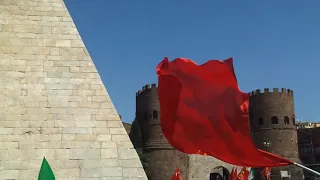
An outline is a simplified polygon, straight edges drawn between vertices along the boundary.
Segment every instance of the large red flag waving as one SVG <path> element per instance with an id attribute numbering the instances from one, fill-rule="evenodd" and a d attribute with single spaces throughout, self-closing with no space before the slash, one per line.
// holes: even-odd
<path id="1" fill-rule="evenodd" d="M 276 155 L 257 149 L 253 143 L 251 137 L 249 130 L 248 109 L 249 94 L 240 91 L 234 71 L 232 57 L 224 61 L 213 60 L 199 66 L 192 61 L 184 58 L 178 58 L 170 63 L 166 57 L 157 67 L 158 81 L 159 79 L 158 92 L 160 105 L 161 125 L 163 133 L 171 145 L 180 151 L 190 154 L 196 154 L 200 151 L 214 157 L 231 164 L 239 166 L 254 167 L 271 167 L 292 164 L 292 162 Z"/>

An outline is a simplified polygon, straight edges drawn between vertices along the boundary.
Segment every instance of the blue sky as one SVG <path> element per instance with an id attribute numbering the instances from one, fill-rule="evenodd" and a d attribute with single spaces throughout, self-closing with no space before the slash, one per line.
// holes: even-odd
<path id="1" fill-rule="evenodd" d="M 254 89 L 280 87 L 294 89 L 296 117 L 300 119 L 315 121 L 319 121 L 320 83 L 320 63 L 319 59 L 320 51 L 320 1 L 312 0 L 305 1 L 289 0 L 248 1 L 204 0 L 163 0 L 159 1 L 147 0 L 64 0 L 67 6 L 115 105 L 125 122 L 130 122 L 134 119 L 135 109 L 135 94 L 144 84 L 157 82 L 155 71 L 156 66 L 166 55 L 171 59 L 178 57 L 186 57 L 194 60 L 199 64 L 211 59 L 225 59 L 232 56 L 240 86 L 243 91 L 250 91 Z"/>

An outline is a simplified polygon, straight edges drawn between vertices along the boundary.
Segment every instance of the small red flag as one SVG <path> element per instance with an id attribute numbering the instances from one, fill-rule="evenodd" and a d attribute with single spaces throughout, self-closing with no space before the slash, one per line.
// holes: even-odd
<path id="1" fill-rule="evenodd" d="M 233 167 L 231 173 L 230 172 L 230 176 L 229 180 L 238 180 L 238 176 L 237 169 Z"/>
<path id="2" fill-rule="evenodd" d="M 265 179 L 270 180 L 271 170 L 271 168 L 269 167 L 265 167 L 263 170 L 263 175 L 267 178 Z"/>
<path id="3" fill-rule="evenodd" d="M 250 173 L 244 166 L 240 172 L 237 177 L 238 177 L 238 180 L 248 180 L 248 178 Z"/>
<path id="4" fill-rule="evenodd" d="M 182 177 L 180 173 L 180 169 L 178 168 L 177 168 L 174 174 L 175 175 L 173 175 L 171 180 L 182 180 Z"/>
<path id="5" fill-rule="evenodd" d="M 188 154 L 206 154 L 214 157 L 231 164 L 239 166 L 254 167 L 267 167 L 282 166 L 292 164 L 292 162 L 279 156 L 257 149 L 253 143 L 251 137 L 249 130 L 248 109 L 249 94 L 241 92 L 239 89 L 233 66 L 233 60 L 230 58 L 224 61 L 213 60 L 199 66 L 189 59 L 182 58 L 178 58 L 171 62 L 166 58 L 157 66 L 158 82 L 159 80 L 158 93 L 160 105 L 161 125 L 162 130 L 169 143 L 178 150 Z"/>

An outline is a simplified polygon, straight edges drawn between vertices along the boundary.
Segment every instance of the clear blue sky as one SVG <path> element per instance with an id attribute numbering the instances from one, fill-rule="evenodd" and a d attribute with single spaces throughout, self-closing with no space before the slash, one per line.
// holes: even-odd
<path id="1" fill-rule="evenodd" d="M 135 94 L 144 84 L 157 82 L 155 71 L 156 66 L 166 55 L 170 58 L 183 57 L 191 58 L 199 64 L 211 59 L 225 59 L 231 56 L 234 57 L 235 68 L 242 91 L 250 91 L 257 88 L 274 87 L 294 89 L 295 95 L 295 103 L 296 115 L 298 119 L 317 121 L 320 119 L 319 111 L 320 107 L 320 63 L 319 59 L 320 51 L 320 1 L 314 0 L 303 1 L 293 0 L 244 1 L 208 0 L 163 0 L 159 1 L 151 0 L 64 0 L 93 59 L 96 66 L 118 111 L 126 122 L 130 122 L 134 119 L 135 109 Z"/>

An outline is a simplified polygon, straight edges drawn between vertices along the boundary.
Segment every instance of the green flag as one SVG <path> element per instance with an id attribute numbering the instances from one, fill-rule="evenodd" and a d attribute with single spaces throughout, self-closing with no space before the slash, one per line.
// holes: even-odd
<path id="1" fill-rule="evenodd" d="M 55 180 L 55 177 L 51 168 L 45 157 L 44 156 L 42 163 L 38 177 L 38 180 Z"/>

